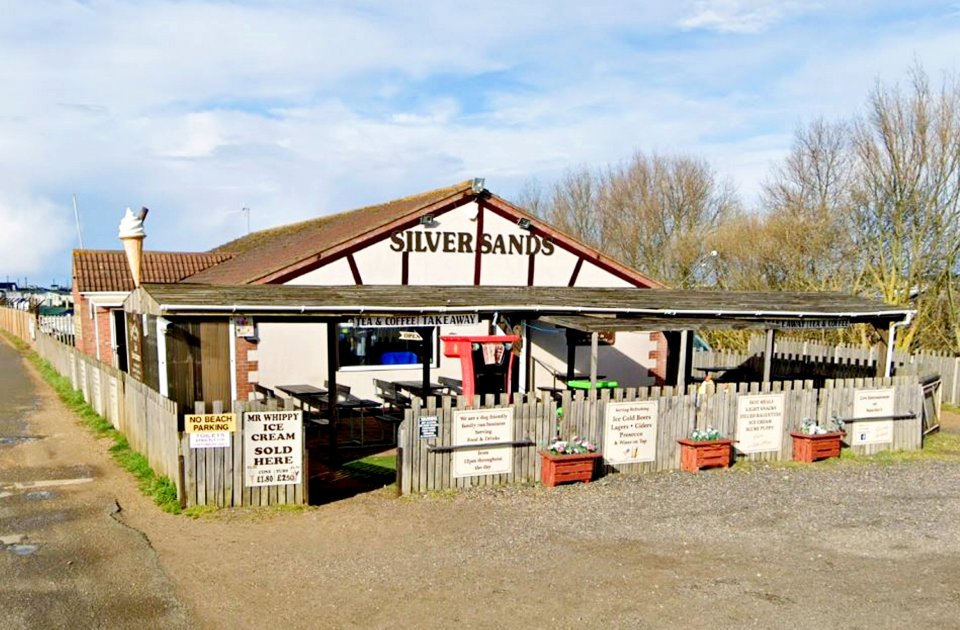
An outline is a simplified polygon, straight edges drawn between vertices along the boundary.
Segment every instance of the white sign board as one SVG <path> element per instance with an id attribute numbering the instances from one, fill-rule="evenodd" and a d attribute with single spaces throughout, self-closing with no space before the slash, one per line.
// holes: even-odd
<path id="1" fill-rule="evenodd" d="M 220 414 L 185 414 L 184 419 L 184 428 L 190 437 L 189 441 L 190 447 L 194 449 L 205 448 L 222 448 L 231 446 L 230 433 L 236 431 L 236 414 L 230 413 Z"/>
<path id="2" fill-rule="evenodd" d="M 390 316 L 361 316 L 352 318 L 349 323 L 356 327 L 401 327 L 405 328 L 477 324 L 479 320 L 479 315 L 475 313 L 459 314 L 446 314 Z"/>
<path id="3" fill-rule="evenodd" d="M 301 483 L 303 471 L 302 411 L 285 411 L 244 412 L 244 463 L 245 485 L 249 487 Z"/>
<path id="4" fill-rule="evenodd" d="M 895 390 L 891 388 L 884 389 L 860 390 L 854 391 L 854 406 L 853 417 L 858 418 L 880 418 L 894 415 Z M 851 443 L 857 445 L 883 443 L 891 443 L 893 439 L 894 420 L 882 420 L 851 423 Z"/>
<path id="5" fill-rule="evenodd" d="M 656 453 L 658 410 L 658 401 L 611 402 L 606 405 L 603 453 L 605 460 L 611 464 L 622 464 L 655 461 Z"/>
<path id="6" fill-rule="evenodd" d="M 475 444 L 487 444 L 513 441 L 514 423 L 514 409 L 509 408 L 455 411 L 453 415 L 453 445 L 460 446 Z M 508 473 L 512 472 L 513 447 L 509 445 L 465 450 L 453 451 L 454 477 L 465 477 Z"/>
<path id="7" fill-rule="evenodd" d="M 225 431 L 213 432 L 189 433 L 189 444 L 191 449 L 231 447 L 231 442 L 230 437 L 232 433 Z"/>
<path id="8" fill-rule="evenodd" d="M 738 397 L 738 410 L 736 426 L 736 447 L 740 452 L 749 453 L 780 451 L 782 447 L 785 393 L 748 395 Z"/>

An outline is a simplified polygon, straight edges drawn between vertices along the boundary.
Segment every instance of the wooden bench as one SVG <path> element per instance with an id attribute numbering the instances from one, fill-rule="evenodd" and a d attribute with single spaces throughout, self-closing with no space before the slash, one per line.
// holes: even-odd
<path id="1" fill-rule="evenodd" d="M 392 443 L 396 443 L 399 424 L 404 420 L 404 410 L 410 407 L 412 403 L 411 399 L 399 391 L 395 383 L 378 379 L 374 379 L 376 394 L 384 403 L 382 412 L 373 417 L 379 421 L 391 427 Z"/>
<path id="2" fill-rule="evenodd" d="M 462 384 L 462 380 L 443 376 L 438 377 L 439 383 L 445 386 L 447 395 L 462 395 L 463 391 Z"/>
<path id="3" fill-rule="evenodd" d="M 254 393 L 260 396 L 265 400 L 269 400 L 278 399 L 274 390 L 268 387 L 262 385 L 258 383 L 254 383 L 252 386 Z"/>

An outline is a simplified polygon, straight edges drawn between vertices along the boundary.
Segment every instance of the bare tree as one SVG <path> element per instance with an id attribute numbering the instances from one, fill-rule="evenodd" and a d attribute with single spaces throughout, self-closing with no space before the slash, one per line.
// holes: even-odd
<path id="1" fill-rule="evenodd" d="M 606 249 L 624 262 L 668 284 L 690 287 L 705 272 L 704 265 L 710 262 L 709 238 L 724 216 L 737 207 L 737 201 L 730 185 L 720 182 L 707 162 L 684 156 L 647 155 L 637 152 L 627 164 L 610 168 L 603 174 L 599 210 Z"/>
<path id="2" fill-rule="evenodd" d="M 851 257 L 852 242 L 847 231 L 846 219 L 850 206 L 852 160 L 849 127 L 843 123 L 829 124 L 820 119 L 797 131 L 790 153 L 763 186 L 762 202 L 766 212 L 764 224 L 764 248 L 768 255 L 765 271 L 769 288 L 803 290 L 837 289 L 850 285 L 853 268 Z"/>
<path id="3" fill-rule="evenodd" d="M 876 295 L 891 304 L 915 303 L 919 313 L 915 322 L 901 339 L 900 345 L 908 349 L 935 321 L 932 314 L 944 291 L 950 286 L 960 243 L 960 87 L 955 80 L 945 81 L 939 92 L 932 91 L 925 73 L 916 67 L 910 74 L 911 82 L 906 90 L 887 88 L 878 84 L 869 98 L 867 115 L 856 123 L 853 138 L 857 169 L 850 218 L 850 228 L 855 244 L 861 253 L 862 277 L 859 290 Z"/>

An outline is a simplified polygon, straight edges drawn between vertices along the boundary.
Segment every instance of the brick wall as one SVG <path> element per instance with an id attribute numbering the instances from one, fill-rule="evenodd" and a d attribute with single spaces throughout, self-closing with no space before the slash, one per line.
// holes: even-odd
<path id="1" fill-rule="evenodd" d="M 74 290 L 74 308 L 75 326 L 79 326 L 79 333 L 76 338 L 75 345 L 79 351 L 97 359 L 97 350 L 99 345 L 99 360 L 108 365 L 116 367 L 111 339 L 112 317 L 111 309 L 96 307 L 92 318 L 90 301 Z"/>
<path id="2" fill-rule="evenodd" d="M 238 400 L 248 400 L 253 390 L 252 385 L 258 382 L 257 342 L 239 336 L 236 340 L 236 368 L 237 396 Z"/>
<path id="3" fill-rule="evenodd" d="M 651 333 L 651 341 L 656 342 L 656 349 L 649 352 L 648 358 L 655 361 L 656 366 L 651 372 L 658 386 L 662 386 L 666 384 L 667 357 L 668 355 L 668 344 L 666 336 L 660 332 Z"/>

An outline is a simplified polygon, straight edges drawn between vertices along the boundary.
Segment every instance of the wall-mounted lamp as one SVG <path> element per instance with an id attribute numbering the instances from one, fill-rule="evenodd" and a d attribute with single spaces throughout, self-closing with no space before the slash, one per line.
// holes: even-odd
<path id="1" fill-rule="evenodd" d="M 531 230 L 532 226 L 530 220 L 526 218 L 520 218 L 517 222 L 518 228 L 525 230 Z"/>
<path id="2" fill-rule="evenodd" d="M 427 214 L 420 217 L 419 221 L 420 225 L 428 226 L 432 226 L 436 223 L 434 215 Z"/>

